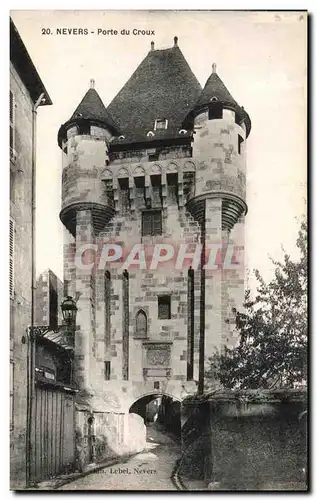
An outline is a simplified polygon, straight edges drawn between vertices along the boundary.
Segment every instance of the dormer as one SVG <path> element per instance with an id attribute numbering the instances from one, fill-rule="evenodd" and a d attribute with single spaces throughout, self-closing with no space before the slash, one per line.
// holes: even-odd
<path id="1" fill-rule="evenodd" d="M 154 130 L 166 130 L 168 127 L 168 120 L 166 119 L 156 119 L 154 125 Z"/>

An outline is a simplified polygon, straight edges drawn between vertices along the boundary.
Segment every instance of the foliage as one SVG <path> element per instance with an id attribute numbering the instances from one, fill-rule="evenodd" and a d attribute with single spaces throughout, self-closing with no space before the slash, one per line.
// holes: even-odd
<path id="1" fill-rule="evenodd" d="M 267 284 L 256 269 L 257 291 L 253 298 L 250 289 L 246 291 L 243 312 L 236 312 L 236 328 L 239 335 L 238 345 L 234 349 L 225 348 L 221 354 L 215 354 L 210 360 L 210 365 L 206 375 L 206 381 L 217 378 L 225 388 L 239 388 L 243 389 L 264 388 L 270 388 L 276 386 L 293 387 L 306 381 L 307 375 L 307 288 L 308 284 L 307 267 L 307 220 L 301 222 L 296 244 L 299 250 L 300 256 L 297 261 L 293 261 L 285 251 L 282 262 L 272 260 L 275 267 L 274 276 Z"/>

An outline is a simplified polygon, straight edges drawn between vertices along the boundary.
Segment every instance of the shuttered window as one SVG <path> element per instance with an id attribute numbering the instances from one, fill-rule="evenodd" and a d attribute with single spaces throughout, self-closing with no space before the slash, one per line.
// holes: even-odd
<path id="1" fill-rule="evenodd" d="M 142 236 L 151 235 L 161 235 L 162 233 L 162 214 L 161 210 L 154 210 L 152 211 L 146 211 L 142 212 Z"/>
<path id="2" fill-rule="evenodd" d="M 9 222 L 10 223 L 9 230 L 9 285 L 10 297 L 13 297 L 14 291 L 14 230 L 15 230 L 14 226 L 14 222 L 11 218 Z"/>

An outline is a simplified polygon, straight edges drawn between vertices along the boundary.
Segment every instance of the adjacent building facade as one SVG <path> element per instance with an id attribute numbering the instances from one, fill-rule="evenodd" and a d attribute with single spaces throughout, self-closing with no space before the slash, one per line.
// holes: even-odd
<path id="1" fill-rule="evenodd" d="M 41 273 L 37 280 L 36 289 L 36 316 L 35 320 L 37 325 L 51 326 L 53 329 L 62 324 L 62 316 L 61 307 L 60 307 L 64 297 L 64 287 L 62 282 L 50 268 Z"/>
<path id="2" fill-rule="evenodd" d="M 217 350 L 236 342 L 233 332 L 235 310 L 240 307 L 244 293 L 244 264 L 243 260 L 246 175 L 246 142 L 251 126 L 249 115 L 233 98 L 220 78 L 215 65 L 203 89 L 182 54 L 175 36 L 173 47 L 156 51 L 153 41 L 148 54 L 109 106 L 105 107 L 92 81 L 89 89 L 69 120 L 62 125 L 58 133 L 58 143 L 63 152 L 61 220 L 65 227 L 64 262 L 64 277 L 70 295 L 78 298 L 74 376 L 81 394 L 76 416 L 78 432 L 85 440 L 88 416 L 94 415 L 97 446 L 106 440 L 113 449 L 133 435 L 133 425 L 127 416 L 130 408 L 139 398 L 152 394 L 169 396 L 179 400 L 197 390 L 197 384 L 203 384 L 204 361 Z M 122 425 L 112 423 L 113 415 L 122 416 Z M 123 251 L 119 261 L 116 252 Z M 175 252 L 166 256 L 172 246 Z M 116 424 L 118 432 L 110 433 Z"/>
<path id="3" fill-rule="evenodd" d="M 35 134 L 36 105 L 51 105 L 51 100 L 12 20 L 10 20 L 10 222 L 9 237 L 10 241 L 9 268 L 10 320 L 10 419 L 11 487 L 25 487 L 26 475 L 26 435 L 27 395 L 27 367 L 28 347 L 25 341 L 26 330 L 33 322 L 33 307 L 32 280 L 34 268 L 32 262 L 33 222 L 32 204 L 34 200 Z"/>

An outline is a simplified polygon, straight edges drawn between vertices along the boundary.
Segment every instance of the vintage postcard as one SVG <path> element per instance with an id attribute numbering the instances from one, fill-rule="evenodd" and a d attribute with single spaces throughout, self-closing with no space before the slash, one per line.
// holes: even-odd
<path id="1" fill-rule="evenodd" d="M 12 490 L 203 491 L 307 491 L 307 143 L 307 11 L 103 11 L 13 10 L 10 14 L 10 369 L 10 484 Z"/>

